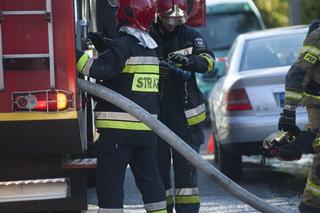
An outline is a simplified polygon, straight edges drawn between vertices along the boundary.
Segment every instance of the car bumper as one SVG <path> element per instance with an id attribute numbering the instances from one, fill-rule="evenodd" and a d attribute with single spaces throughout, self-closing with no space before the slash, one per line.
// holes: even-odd
<path id="1" fill-rule="evenodd" d="M 278 126 L 279 115 L 275 115 L 271 116 L 239 116 L 229 117 L 224 125 L 220 125 L 218 132 L 218 137 L 221 144 L 245 143 L 249 143 L 256 142 L 258 143 L 263 141 L 267 136 L 274 132 L 278 130 L 277 124 Z M 307 121 L 307 117 L 306 113 L 297 113 L 297 122 L 298 126 L 302 129 L 306 128 Z M 221 127 L 224 126 L 224 128 Z"/>

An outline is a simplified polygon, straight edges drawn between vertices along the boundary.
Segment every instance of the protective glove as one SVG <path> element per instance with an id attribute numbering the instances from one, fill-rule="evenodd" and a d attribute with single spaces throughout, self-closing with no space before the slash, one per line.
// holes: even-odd
<path id="1" fill-rule="evenodd" d="M 85 67 L 90 58 L 90 56 L 82 51 L 78 50 L 76 50 L 76 59 L 77 61 L 76 68 L 79 73 L 83 74 L 87 74 L 83 72 L 86 70 L 85 69 Z"/>
<path id="2" fill-rule="evenodd" d="M 109 39 L 104 36 L 103 33 L 99 32 L 89 32 L 87 37 L 89 38 L 91 42 L 99 53 L 101 53 L 105 51 L 105 50 L 109 48 L 110 42 L 111 44 L 112 39 Z"/>
<path id="3" fill-rule="evenodd" d="M 180 68 L 175 66 L 174 64 L 169 62 L 169 61 L 162 60 L 159 64 L 161 70 L 163 70 L 162 72 L 172 73 L 181 77 L 185 81 L 189 80 L 191 76 L 191 72 L 187 71 L 184 70 Z"/>
<path id="4" fill-rule="evenodd" d="M 295 110 L 284 109 L 283 111 L 284 112 L 280 114 L 280 116 L 278 124 L 278 129 L 281 130 L 286 131 L 293 134 L 294 135 L 298 135 L 300 131 L 300 130 L 296 125 L 296 115 Z"/>
<path id="5" fill-rule="evenodd" d="M 184 67 L 186 67 L 190 66 L 193 62 L 192 57 L 189 55 L 185 55 L 178 53 L 170 53 L 168 56 L 170 60 L 174 62 L 175 63 L 180 64 Z"/>

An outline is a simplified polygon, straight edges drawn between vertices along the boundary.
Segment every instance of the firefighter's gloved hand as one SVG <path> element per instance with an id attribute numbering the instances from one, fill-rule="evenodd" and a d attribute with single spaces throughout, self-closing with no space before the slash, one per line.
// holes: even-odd
<path id="1" fill-rule="evenodd" d="M 293 134 L 294 135 L 298 135 L 300 131 L 300 130 L 296 125 L 296 115 L 295 110 L 284 109 L 283 111 L 284 112 L 280 114 L 280 118 L 278 124 L 278 129 L 281 130 L 289 132 Z"/>
<path id="2" fill-rule="evenodd" d="M 104 33 L 98 32 L 89 32 L 87 37 L 89 38 L 91 42 L 99 53 L 101 53 L 105 51 L 109 47 L 103 34 Z"/>
<path id="3" fill-rule="evenodd" d="M 184 70 L 176 66 L 172 62 L 165 60 L 161 61 L 160 61 L 159 65 L 161 70 L 165 70 L 170 73 L 180 76 L 185 81 L 189 80 L 192 74 L 191 72 Z"/>
<path id="4" fill-rule="evenodd" d="M 193 62 L 193 60 L 191 56 L 189 55 L 185 55 L 178 53 L 170 53 L 168 56 L 170 60 L 177 64 L 181 64 L 183 67 L 187 67 L 191 65 Z"/>
<path id="5" fill-rule="evenodd" d="M 82 73 L 80 74 L 88 75 L 89 70 L 88 69 L 89 67 L 87 66 L 89 61 L 90 61 L 90 56 L 82 51 L 78 50 L 76 50 L 76 56 L 77 62 L 76 66 L 77 72 Z"/>

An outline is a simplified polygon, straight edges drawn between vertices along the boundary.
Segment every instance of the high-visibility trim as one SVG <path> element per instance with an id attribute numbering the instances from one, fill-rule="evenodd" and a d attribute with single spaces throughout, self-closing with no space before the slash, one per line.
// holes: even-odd
<path id="1" fill-rule="evenodd" d="M 188 118 L 196 116 L 204 112 L 205 112 L 205 104 L 202 104 L 192 109 L 186 110 L 185 113 L 186 117 Z"/>
<path id="2" fill-rule="evenodd" d="M 152 203 L 144 204 L 144 206 L 147 212 L 155 212 L 159 213 L 164 211 L 162 210 L 166 210 L 166 206 L 167 204 L 165 200 L 164 201 L 156 202 Z"/>
<path id="3" fill-rule="evenodd" d="M 173 190 L 171 187 L 170 189 L 166 190 L 166 197 L 168 207 L 169 205 L 173 205 L 174 203 L 173 194 Z"/>
<path id="4" fill-rule="evenodd" d="M 194 195 L 190 196 L 180 195 L 178 197 L 178 194 L 175 198 L 176 205 L 177 204 L 196 204 L 200 203 L 200 199 L 199 195 Z"/>
<path id="5" fill-rule="evenodd" d="M 125 112 L 95 112 L 95 119 L 112 120 L 132 121 L 141 121 L 137 119 L 137 118 L 130 114 Z"/>
<path id="6" fill-rule="evenodd" d="M 311 194 L 315 196 L 320 197 L 320 186 L 319 186 L 314 183 L 308 178 L 306 186 L 306 190 L 310 192 Z"/>
<path id="7" fill-rule="evenodd" d="M 131 57 L 126 61 L 126 65 L 159 65 L 159 61 L 158 57 L 153 57 L 145 56 L 141 57 L 140 56 L 136 57 Z"/>
<path id="8" fill-rule="evenodd" d="M 78 118 L 77 111 L 68 111 L 64 112 L 24 112 L 4 113 L 0 113 L 0 121 L 27 121 L 46 120 L 53 120 L 72 119 L 76 119 Z"/>
<path id="9" fill-rule="evenodd" d="M 166 197 L 171 196 L 173 196 L 173 189 L 171 188 L 167 190 L 166 191 Z"/>
<path id="10" fill-rule="evenodd" d="M 111 209 L 107 208 L 109 209 L 105 208 L 99 208 L 98 213 L 123 213 L 123 209 L 121 208 L 117 209 L 113 209 L 109 208 Z"/>
<path id="11" fill-rule="evenodd" d="M 122 73 L 150 73 L 159 74 L 159 66 L 157 65 L 126 65 L 122 71 Z"/>
<path id="12" fill-rule="evenodd" d="M 204 58 L 208 63 L 208 72 L 212 72 L 215 65 L 215 61 L 214 59 L 210 54 L 206 53 L 201 53 L 199 56 Z"/>
<path id="13" fill-rule="evenodd" d="M 187 122 L 189 126 L 195 125 L 205 120 L 206 118 L 206 112 L 204 112 L 198 115 L 187 119 Z"/>
<path id="14" fill-rule="evenodd" d="M 151 130 L 148 126 L 141 122 L 120 121 L 104 120 L 96 120 L 95 123 L 96 127 L 99 128 L 106 128 L 117 129 L 134 130 L 140 130 L 149 131 Z"/>
<path id="15" fill-rule="evenodd" d="M 308 53 L 306 53 L 303 58 L 304 60 L 312 64 L 314 64 L 318 61 L 318 57 L 312 54 Z"/>
<path id="16" fill-rule="evenodd" d="M 95 112 L 95 119 L 106 120 L 112 120 L 129 121 L 141 121 L 129 113 L 123 112 L 97 112 L 99 111 Z M 157 114 L 151 114 L 151 116 L 157 118 Z"/>
<path id="17" fill-rule="evenodd" d="M 310 46 L 303 46 L 300 52 L 300 54 L 310 53 L 310 54 L 319 58 L 320 56 L 320 49 L 316 48 L 318 47 Z"/>
<path id="18" fill-rule="evenodd" d="M 158 92 L 158 88 L 159 76 L 158 74 L 134 74 L 134 77 L 132 83 L 132 91 L 143 92 Z"/>
<path id="19" fill-rule="evenodd" d="M 285 97 L 286 99 L 290 99 L 299 101 L 303 98 L 303 94 L 301 93 L 295 92 L 288 90 L 286 90 L 285 93 Z"/>
<path id="20" fill-rule="evenodd" d="M 166 208 L 162 210 L 151 211 L 147 211 L 147 213 L 167 213 L 167 209 Z"/>
<path id="21" fill-rule="evenodd" d="M 312 146 L 315 148 L 319 146 L 320 146 L 320 137 L 318 137 L 314 139 L 312 143 Z"/>
<path id="22" fill-rule="evenodd" d="M 76 68 L 78 72 L 82 72 L 84 68 L 90 57 L 89 55 L 85 53 L 86 54 L 83 54 L 77 62 L 76 67 Z"/>
<path id="23" fill-rule="evenodd" d="M 173 53 L 179 53 L 183 55 L 185 55 L 192 54 L 193 48 L 194 47 L 188 47 L 190 48 L 186 48 L 172 52 Z"/>
<path id="24" fill-rule="evenodd" d="M 183 195 L 197 195 L 199 194 L 198 189 L 199 188 L 195 187 L 193 188 L 177 188 L 176 191 L 176 196 Z"/>
<path id="25" fill-rule="evenodd" d="M 320 102 L 320 96 L 317 96 L 306 93 L 303 93 L 303 96 L 307 97 L 311 97 Z"/>

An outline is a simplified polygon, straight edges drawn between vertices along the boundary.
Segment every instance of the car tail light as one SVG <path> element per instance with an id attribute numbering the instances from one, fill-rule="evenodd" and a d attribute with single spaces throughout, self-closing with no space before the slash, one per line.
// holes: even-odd
<path id="1" fill-rule="evenodd" d="M 12 93 L 12 99 L 13 111 L 40 111 L 51 112 L 64 111 L 70 109 L 74 107 L 73 95 L 71 92 L 59 90 L 44 90 L 42 91 L 19 92 Z"/>
<path id="2" fill-rule="evenodd" d="M 252 110 L 252 106 L 251 105 L 248 97 L 246 92 L 244 88 L 240 88 L 242 89 L 233 89 L 229 91 L 227 98 L 227 110 L 230 111 L 237 111 Z"/>
<path id="3" fill-rule="evenodd" d="M 228 59 L 228 57 L 216 57 L 215 61 L 218 62 L 226 62 Z"/>

